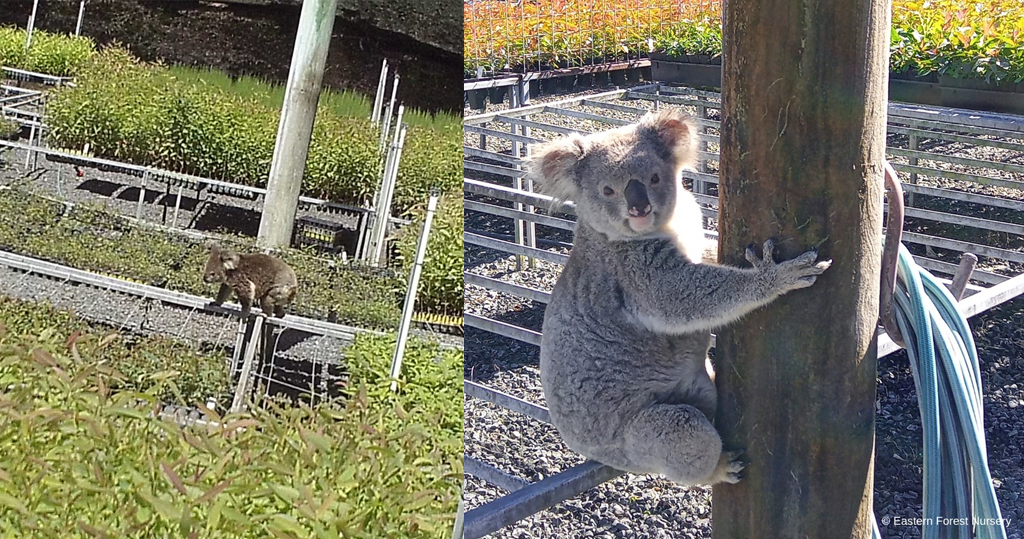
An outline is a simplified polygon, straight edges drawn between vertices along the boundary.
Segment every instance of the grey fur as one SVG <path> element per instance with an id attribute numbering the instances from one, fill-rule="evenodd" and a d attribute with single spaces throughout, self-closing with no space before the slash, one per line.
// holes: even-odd
<path id="1" fill-rule="evenodd" d="M 680 172 L 693 164 L 698 134 L 693 121 L 674 110 L 645 115 L 639 123 L 588 136 L 575 135 L 538 146 L 531 157 L 530 170 L 542 190 L 558 199 L 576 201 L 578 220 L 572 253 L 555 287 L 545 314 L 540 357 L 541 379 L 551 419 L 569 447 L 590 458 L 619 469 L 639 473 L 659 473 L 680 484 L 709 484 L 740 481 L 744 464 L 738 451 L 723 451 L 720 436 L 712 423 L 718 402 L 708 355 L 711 330 L 727 325 L 789 291 L 811 286 L 832 261 L 817 262 L 814 250 L 777 265 L 772 258 L 773 244 L 767 240 L 761 258 L 749 248 L 746 254 L 753 268 L 739 268 L 714 264 L 715 249 L 703 235 L 700 210 L 692 194 L 682 187 Z M 644 183 L 652 212 L 648 217 L 630 217 L 623 191 L 630 179 Z M 638 189 L 633 183 L 630 194 L 636 201 Z"/>
<path id="2" fill-rule="evenodd" d="M 225 302 L 233 291 L 241 306 L 243 319 L 249 315 L 253 301 L 258 299 L 261 308 L 267 316 L 285 317 L 285 309 L 295 298 L 298 286 L 297 278 L 293 270 L 286 263 L 275 257 L 264 254 L 240 254 L 228 249 L 223 249 L 216 243 L 211 243 L 210 248 L 210 255 L 204 269 L 204 281 L 208 283 L 220 282 L 221 285 L 214 303 L 219 304 Z"/>

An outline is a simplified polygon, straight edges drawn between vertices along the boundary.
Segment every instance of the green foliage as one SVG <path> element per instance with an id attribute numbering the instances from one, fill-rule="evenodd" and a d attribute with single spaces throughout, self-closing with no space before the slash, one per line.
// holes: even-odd
<path id="1" fill-rule="evenodd" d="M 719 19 L 707 16 L 702 16 L 694 20 L 689 20 L 668 26 L 665 31 L 654 39 L 654 49 L 663 53 L 676 56 L 691 55 L 713 55 L 720 54 L 722 49 L 722 31 Z"/>
<path id="2" fill-rule="evenodd" d="M 148 284 L 212 298 L 218 286 L 202 282 L 202 270 L 209 252 L 202 243 L 165 231 L 136 226 L 124 218 L 99 208 L 80 205 L 71 210 L 64 210 L 61 204 L 15 189 L 0 191 L 0 248 L 95 272 L 106 273 Z M 310 250 L 289 249 L 281 255 L 295 270 L 301 286 L 292 311 L 302 314 L 326 316 L 333 311 L 339 322 L 368 328 L 389 329 L 397 325 L 401 295 L 404 291 L 404 281 L 389 271 L 341 263 L 340 259 L 317 256 Z M 228 238 L 224 243 L 244 252 L 252 249 L 248 239 Z"/>
<path id="3" fill-rule="evenodd" d="M 905 1 L 894 4 L 891 44 L 891 67 L 894 72 L 912 70 L 922 75 L 933 72 L 961 79 L 977 78 L 992 83 L 1024 81 L 1024 5 L 1017 0 L 987 0 L 972 2 L 960 0 L 932 0 L 924 2 Z"/>
<path id="4" fill-rule="evenodd" d="M 494 71 L 540 65 L 570 67 L 657 51 L 672 55 L 713 55 L 721 53 L 721 2 L 674 2 L 659 0 L 626 5 L 609 0 L 544 0 L 516 3 L 499 0 L 480 0 L 465 5 L 465 73 L 474 77 L 477 68 Z M 991 83 L 1024 81 L 1024 4 L 1017 0 L 895 0 L 892 5 L 891 70 L 896 73 L 912 70 L 920 74 L 937 73 L 960 79 L 983 79 Z"/>
<path id="5" fill-rule="evenodd" d="M 25 30 L 12 27 L 0 27 L 0 65 L 58 76 L 72 76 L 78 68 L 89 59 L 96 49 L 95 43 L 89 38 L 55 34 L 39 30 L 33 30 L 31 46 L 28 51 L 25 50 L 26 34 Z"/>
<path id="6" fill-rule="evenodd" d="M 257 77 L 243 76 L 233 78 L 220 70 L 183 66 L 169 66 L 169 71 L 177 80 L 216 89 L 246 99 L 252 99 L 268 108 L 281 109 L 285 92 L 284 86 L 271 83 Z M 368 118 L 372 109 L 372 99 L 366 96 L 352 91 L 325 89 L 319 97 L 319 105 L 324 112 L 339 117 Z M 402 120 L 411 126 L 437 130 L 449 129 L 454 126 L 461 129 L 461 117 L 449 113 L 431 114 L 415 109 L 406 109 Z"/>
<path id="7" fill-rule="evenodd" d="M 49 305 L 22 301 L 0 296 L 0 321 L 9 335 L 35 335 L 46 332 L 70 335 L 67 346 L 88 342 L 94 358 L 110 370 L 109 386 L 120 391 L 149 392 L 163 401 L 192 406 L 206 402 L 211 397 L 223 403 L 229 390 L 226 356 L 222 353 L 207 353 L 201 352 L 184 343 L 159 336 L 139 337 L 125 337 L 109 331 L 93 327 L 70 312 L 54 308 Z M 79 364 L 73 363 L 68 374 L 74 376 L 78 371 Z"/>
<path id="8" fill-rule="evenodd" d="M 420 277 L 417 310 L 454 315 L 462 315 L 464 303 L 464 235 L 464 201 L 460 195 L 442 197 L 432 225 L 423 271 Z M 402 231 L 397 242 L 404 270 L 408 274 L 411 270 L 425 212 L 424 206 L 414 210 L 414 223 Z"/>
<path id="9" fill-rule="evenodd" d="M 20 126 L 16 121 L 7 119 L 0 117 L 0 139 L 7 140 L 12 140 L 20 131 Z"/>
<path id="10" fill-rule="evenodd" d="M 350 370 L 352 379 L 360 384 L 352 390 L 355 395 L 365 394 L 371 400 L 384 408 L 396 412 L 382 416 L 382 422 L 374 427 L 391 430 L 411 424 L 424 431 L 425 438 L 432 447 L 448 458 L 461 460 L 463 449 L 463 415 L 464 397 L 462 380 L 464 353 L 456 349 L 439 350 L 438 345 L 418 339 L 411 339 L 407 344 L 397 393 L 390 391 L 390 362 L 396 343 L 394 335 L 382 336 L 359 334 L 352 345 L 345 350 L 346 364 Z"/>
<path id="11" fill-rule="evenodd" d="M 98 359 L 103 342 L 83 336 L 69 349 L 67 336 L 48 328 L 30 335 L 17 335 L 0 327 L 0 431 L 0 529 L 13 537 L 126 537 L 262 538 L 266 537 L 398 539 L 442 538 L 450 534 L 462 476 L 461 384 L 454 377 L 461 369 L 461 355 L 448 352 L 435 361 L 436 349 L 412 343 L 407 381 L 398 396 L 386 391 L 384 352 L 391 341 L 366 338 L 352 346 L 355 387 L 352 398 L 314 408 L 281 408 L 268 401 L 250 413 L 212 418 L 222 426 L 185 428 L 152 417 L 156 396 L 149 392 L 110 392 L 118 377 Z"/>
<path id="12" fill-rule="evenodd" d="M 280 114 L 279 89 L 242 80 L 240 89 L 213 76 L 210 82 L 186 71 L 141 63 L 122 49 L 105 48 L 79 69 L 75 87 L 62 89 L 47 104 L 52 144 L 75 149 L 89 143 L 94 153 L 101 156 L 255 186 L 266 186 Z M 319 108 L 303 182 L 304 194 L 357 205 L 367 202 L 379 183 L 381 159 L 378 153 L 379 130 L 372 127 L 361 109 L 356 117 L 340 115 L 337 111 L 354 112 L 353 97 L 326 98 Z M 455 191 L 461 180 L 462 125 L 449 119 L 427 127 L 410 126 L 400 167 L 393 209 L 400 213 L 424 199 L 431 184 Z"/>

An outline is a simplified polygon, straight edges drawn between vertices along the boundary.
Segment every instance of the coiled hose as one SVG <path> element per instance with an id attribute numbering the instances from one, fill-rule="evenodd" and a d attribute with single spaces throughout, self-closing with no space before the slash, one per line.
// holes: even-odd
<path id="1" fill-rule="evenodd" d="M 922 538 L 927 539 L 950 538 L 1007 539 L 987 462 L 987 451 L 984 432 L 980 370 L 975 344 L 967 321 L 957 308 L 957 301 L 937 279 L 915 263 L 908 250 L 900 244 L 894 294 L 896 322 L 905 342 L 918 396 L 922 422 L 924 457 Z M 873 523 L 873 536 L 881 538 L 877 525 Z"/>

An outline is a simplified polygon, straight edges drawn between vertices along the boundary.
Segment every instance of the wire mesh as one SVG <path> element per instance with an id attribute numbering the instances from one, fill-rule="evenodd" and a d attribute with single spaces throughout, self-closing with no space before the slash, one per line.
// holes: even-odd
<path id="1" fill-rule="evenodd" d="M 721 0 L 465 0 L 464 7 L 465 75 L 470 78 L 509 73 L 522 73 L 642 59 L 655 50 L 676 49 L 692 54 L 705 54 L 708 42 L 720 41 Z"/>

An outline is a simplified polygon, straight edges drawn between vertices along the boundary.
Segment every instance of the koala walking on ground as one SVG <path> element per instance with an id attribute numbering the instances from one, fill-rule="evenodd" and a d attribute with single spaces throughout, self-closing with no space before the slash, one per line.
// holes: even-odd
<path id="1" fill-rule="evenodd" d="M 569 448 L 611 467 L 634 473 L 659 473 L 682 485 L 737 483 L 742 477 L 741 451 L 723 451 L 720 435 L 712 423 L 717 407 L 717 393 L 707 355 L 711 330 L 728 324 L 790 291 L 810 287 L 832 262 L 818 260 L 814 250 L 786 262 L 774 263 L 772 241 L 765 241 L 761 258 L 749 247 L 745 255 L 752 269 L 705 263 L 711 251 L 703 231 L 700 209 L 693 195 L 682 186 L 681 170 L 694 165 L 698 141 L 695 122 L 676 110 L 646 114 L 638 123 L 587 136 L 574 135 L 535 147 L 528 167 L 543 193 L 576 203 L 577 222 L 573 249 L 553 291 L 544 319 L 540 359 L 541 381 L 552 421 Z"/>
<path id="2" fill-rule="evenodd" d="M 267 316 L 285 317 L 285 308 L 294 300 L 298 287 L 297 278 L 293 270 L 286 263 L 275 257 L 264 254 L 240 254 L 228 249 L 221 248 L 219 244 L 213 242 L 210 246 L 210 254 L 204 270 L 204 281 L 208 283 L 222 283 L 214 304 L 222 304 L 233 291 L 241 306 L 241 314 L 244 319 L 249 315 L 253 301 L 258 299 L 260 307 Z"/>

